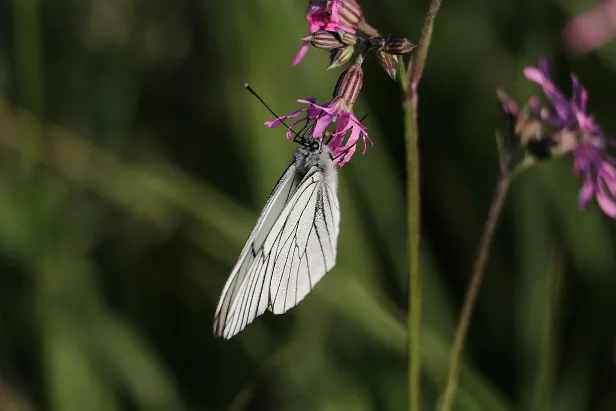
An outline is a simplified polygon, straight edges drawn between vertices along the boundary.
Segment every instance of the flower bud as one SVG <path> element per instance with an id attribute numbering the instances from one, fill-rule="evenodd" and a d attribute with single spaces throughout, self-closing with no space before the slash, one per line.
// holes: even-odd
<path id="1" fill-rule="evenodd" d="M 354 46 L 357 42 L 357 36 L 351 33 L 340 30 L 334 31 L 320 30 L 302 38 L 303 41 L 309 42 L 316 48 L 329 51 L 347 46 Z"/>
<path id="2" fill-rule="evenodd" d="M 379 63 L 389 76 L 391 78 L 395 81 L 397 73 L 397 63 L 395 57 L 389 54 L 379 50 L 378 55 L 378 59 Z"/>
<path id="3" fill-rule="evenodd" d="M 527 111 L 524 111 L 516 117 L 513 130 L 513 134 L 523 146 L 524 145 L 533 140 L 544 140 L 544 130 L 541 121 L 531 116 L 529 116 Z"/>
<path id="4" fill-rule="evenodd" d="M 323 30 L 319 30 L 301 39 L 310 42 L 315 48 L 324 50 L 329 51 L 340 48 L 346 45 L 342 42 L 341 42 L 337 33 Z"/>
<path id="5" fill-rule="evenodd" d="M 414 49 L 417 45 L 410 40 L 404 37 L 390 37 L 385 39 L 384 44 L 382 50 L 390 54 L 397 55 L 402 55 L 407 54 Z"/>
<path id="6" fill-rule="evenodd" d="M 508 96 L 502 89 L 498 88 L 496 92 L 499 101 L 499 105 L 501 113 L 510 133 L 510 134 L 514 134 L 515 123 L 517 118 L 518 112 L 518 107 L 515 101 Z"/>
<path id="7" fill-rule="evenodd" d="M 367 43 L 369 47 L 374 49 L 381 50 L 384 48 L 385 44 L 385 39 L 381 37 L 372 37 L 367 39 Z"/>
<path id="8" fill-rule="evenodd" d="M 347 47 L 337 49 L 330 52 L 330 64 L 327 68 L 327 70 L 343 65 L 351 59 L 354 53 L 354 46 L 345 46 Z"/>
<path id="9" fill-rule="evenodd" d="M 338 13 L 341 24 L 348 27 L 353 28 L 357 28 L 364 19 L 363 12 L 356 0 L 338 0 Z M 335 12 L 332 10 L 333 14 Z"/>
<path id="10" fill-rule="evenodd" d="M 338 80 L 333 94 L 334 98 L 339 98 L 344 100 L 348 104 L 352 106 L 355 102 L 363 85 L 363 71 L 361 67 L 361 60 L 358 58 L 358 62 L 342 73 Z"/>
<path id="11" fill-rule="evenodd" d="M 337 30 L 336 33 L 338 37 L 339 40 L 345 45 L 350 46 L 354 46 L 357 42 L 357 37 L 355 34 L 351 33 L 341 30 Z"/>
<path id="12" fill-rule="evenodd" d="M 553 157 L 553 149 L 557 144 L 555 140 L 550 138 L 540 139 L 534 139 L 534 138 L 527 141 L 526 148 L 529 154 L 536 160 L 545 160 L 549 159 Z"/>

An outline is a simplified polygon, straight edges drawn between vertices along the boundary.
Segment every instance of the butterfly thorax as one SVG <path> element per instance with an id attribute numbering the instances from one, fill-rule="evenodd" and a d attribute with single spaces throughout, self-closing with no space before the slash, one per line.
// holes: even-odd
<path id="1" fill-rule="evenodd" d="M 318 167 L 322 169 L 328 166 L 332 162 L 330 149 L 325 145 L 320 143 L 318 140 L 314 140 L 311 144 L 303 144 L 294 152 L 293 157 L 298 173 L 303 175 L 309 172 L 314 167 Z"/>

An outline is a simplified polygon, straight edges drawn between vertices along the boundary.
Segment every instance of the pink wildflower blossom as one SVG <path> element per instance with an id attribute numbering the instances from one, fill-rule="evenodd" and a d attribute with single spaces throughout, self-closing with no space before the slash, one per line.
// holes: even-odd
<path id="1" fill-rule="evenodd" d="M 563 31 L 563 36 L 566 47 L 572 52 L 580 54 L 584 54 L 600 48 L 613 39 L 616 35 L 616 0 L 601 0 L 586 12 L 576 17 L 567 24 Z"/>
<path id="2" fill-rule="evenodd" d="M 352 16 L 359 15 L 362 19 L 361 9 L 354 0 L 312 0 L 309 5 L 306 19 L 309 24 L 309 35 L 315 32 L 323 30 L 330 31 L 340 30 L 349 32 L 355 34 L 356 21 L 348 17 L 349 13 Z M 307 52 L 310 45 L 310 41 L 304 41 L 291 65 L 296 65 L 303 59 Z"/>
<path id="3" fill-rule="evenodd" d="M 335 123 L 335 129 L 331 134 L 331 139 L 326 142 L 337 165 L 342 166 L 348 162 L 356 150 L 356 145 L 361 136 L 364 144 L 362 155 L 366 152 L 367 142 L 373 143 L 368 136 L 366 129 L 354 115 L 352 109 L 361 88 L 363 76 L 361 68 L 361 60 L 341 75 L 335 91 L 333 100 L 320 105 L 315 103 L 316 99 L 298 100 L 298 102 L 309 105 L 290 114 L 265 123 L 266 126 L 272 128 L 282 124 L 284 120 L 297 117 L 301 114 L 305 114 L 302 118 L 290 124 L 286 134 L 288 140 L 293 138 L 292 128 L 300 122 L 314 122 L 310 125 L 312 137 L 318 139 L 323 139 L 326 129 L 331 123 Z"/>
<path id="4" fill-rule="evenodd" d="M 530 80 L 542 86 L 546 96 L 551 103 L 552 109 L 541 106 L 538 100 L 532 100 L 531 108 L 540 119 L 551 128 L 554 136 L 559 136 L 563 140 L 567 140 L 574 158 L 574 173 L 583 178 L 584 182 L 579 194 L 579 203 L 582 208 L 586 208 L 594 197 L 603 212 L 612 218 L 616 218 L 616 160 L 607 153 L 607 147 L 615 144 L 609 140 L 587 111 L 588 94 L 576 76 L 572 74 L 572 95 L 569 99 L 557 88 L 549 76 L 548 65 L 546 59 L 540 59 L 539 68 L 529 67 L 524 69 L 525 76 Z"/>

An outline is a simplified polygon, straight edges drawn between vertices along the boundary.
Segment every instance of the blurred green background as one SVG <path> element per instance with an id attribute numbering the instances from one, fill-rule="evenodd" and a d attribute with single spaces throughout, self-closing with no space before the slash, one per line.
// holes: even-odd
<path id="1" fill-rule="evenodd" d="M 219 294 L 256 217 L 295 149 L 279 129 L 269 130 L 262 124 L 273 117 L 242 87 L 247 80 L 280 115 L 298 108 L 297 99 L 312 96 L 326 102 L 342 69 L 326 72 L 328 54 L 312 49 L 299 67 L 289 67 L 305 31 L 306 0 L 241 1 L 171 0 L 0 0 L 0 411 L 223 410 L 397 410 L 406 409 L 406 319 L 407 273 L 403 127 L 399 90 L 370 57 L 365 64 L 365 84 L 355 109 L 358 116 L 368 113 L 366 123 L 375 146 L 340 170 L 341 229 L 338 264 L 300 305 L 284 316 L 264 315 L 230 341 L 212 338 L 212 319 Z M 603 410 L 616 410 L 616 294 L 615 223 L 593 206 L 585 213 L 576 206 L 580 182 L 572 174 L 569 158 L 538 165 L 513 182 L 473 321 L 455 410 Z M 594 4 L 580 0 L 443 0 L 420 93 L 420 115 L 423 185 L 423 405 L 431 410 L 443 383 L 453 329 L 497 174 L 494 130 L 500 123 L 494 90 L 500 85 L 521 102 L 540 90 L 522 77 L 522 68 L 548 56 L 558 83 L 569 91 L 568 72 L 578 72 L 591 95 L 591 109 L 608 134 L 616 130 L 614 114 L 616 43 L 585 55 L 570 55 L 561 44 L 563 24 Z M 381 31 L 418 39 L 428 0 L 360 0 L 369 23 Z"/>

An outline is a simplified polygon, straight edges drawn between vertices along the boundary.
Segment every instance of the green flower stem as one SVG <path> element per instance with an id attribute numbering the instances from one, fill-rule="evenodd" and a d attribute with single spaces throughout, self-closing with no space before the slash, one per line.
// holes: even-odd
<path id="1" fill-rule="evenodd" d="M 456 390 L 462 352 L 474 307 L 485 272 L 485 268 L 490 251 L 495 231 L 510 185 L 512 175 L 507 171 L 503 171 L 496 187 L 489 213 L 480 241 L 476 258 L 471 276 L 471 280 L 468 287 L 459 322 L 456 330 L 450 359 L 448 375 L 446 385 L 441 402 L 440 411 L 451 411 Z"/>
<path id="2" fill-rule="evenodd" d="M 408 219 L 409 251 L 409 311 L 408 322 L 409 344 L 409 362 L 408 366 L 409 378 L 409 401 L 410 411 L 420 411 L 420 381 L 421 357 L 420 348 L 421 316 L 421 287 L 419 271 L 420 231 L 420 171 L 417 122 L 417 98 L 415 94 L 412 99 L 404 101 L 406 132 L 405 130 L 407 166 Z"/>
<path id="3" fill-rule="evenodd" d="M 29 235 L 31 259 L 35 260 L 39 258 L 45 242 L 44 228 L 45 224 L 45 197 L 44 170 L 39 164 L 44 148 L 44 131 L 42 125 L 44 118 L 43 90 L 42 51 L 40 28 L 40 5 L 38 0 L 24 0 L 15 2 L 13 9 L 15 44 L 18 99 L 19 103 L 32 114 L 32 122 L 20 124 L 23 141 L 28 153 L 23 162 L 22 176 L 24 184 L 22 185 L 23 191 L 18 194 L 24 196 L 23 200 L 28 206 L 30 217 L 28 223 L 30 227 Z"/>
<path id="4" fill-rule="evenodd" d="M 557 247 L 552 252 L 550 265 L 546 277 L 544 311 L 544 316 L 541 336 L 539 362 L 539 370 L 535 382 L 534 391 L 531 410 L 549 410 L 553 409 L 552 396 L 556 373 L 557 355 L 554 347 L 557 345 L 556 340 L 559 333 L 560 313 L 559 309 L 561 301 L 563 289 L 563 275 L 564 265 L 562 253 Z"/>
<path id="5" fill-rule="evenodd" d="M 409 60 L 408 72 L 410 87 L 406 89 L 407 99 L 411 99 L 412 95 L 417 93 L 417 89 L 424 69 L 433 31 L 434 22 L 441 5 L 441 0 L 432 0 L 422 30 L 416 53 L 413 58 Z"/>
<path id="6" fill-rule="evenodd" d="M 417 91 L 426 60 L 435 18 L 442 0 L 433 0 L 425 20 L 418 46 L 417 52 L 409 62 L 408 70 L 404 70 L 399 58 L 401 84 L 404 92 L 405 132 L 407 167 L 408 224 L 409 246 L 409 300 L 408 335 L 409 411 L 420 411 L 420 395 L 421 351 L 420 346 L 421 334 L 421 286 L 419 269 L 420 249 L 420 172 L 419 133 L 417 117 L 418 97 Z"/>
<path id="7" fill-rule="evenodd" d="M 358 29 L 371 36 L 372 37 L 380 37 L 378 30 L 377 30 L 366 22 L 365 20 L 362 20 L 359 25 Z"/>
<path id="8" fill-rule="evenodd" d="M 19 103 L 33 114 L 36 120 L 36 124 L 27 129 L 24 137 L 27 141 L 29 151 L 33 160 L 25 164 L 24 176 L 26 180 L 37 181 L 37 160 L 42 149 L 42 131 L 39 123 L 43 116 L 43 79 L 41 58 L 42 54 L 40 38 L 39 5 L 38 0 L 24 0 L 15 3 L 13 10 L 13 16 L 15 23 L 15 38 L 16 64 L 18 76 L 17 81 Z"/>

